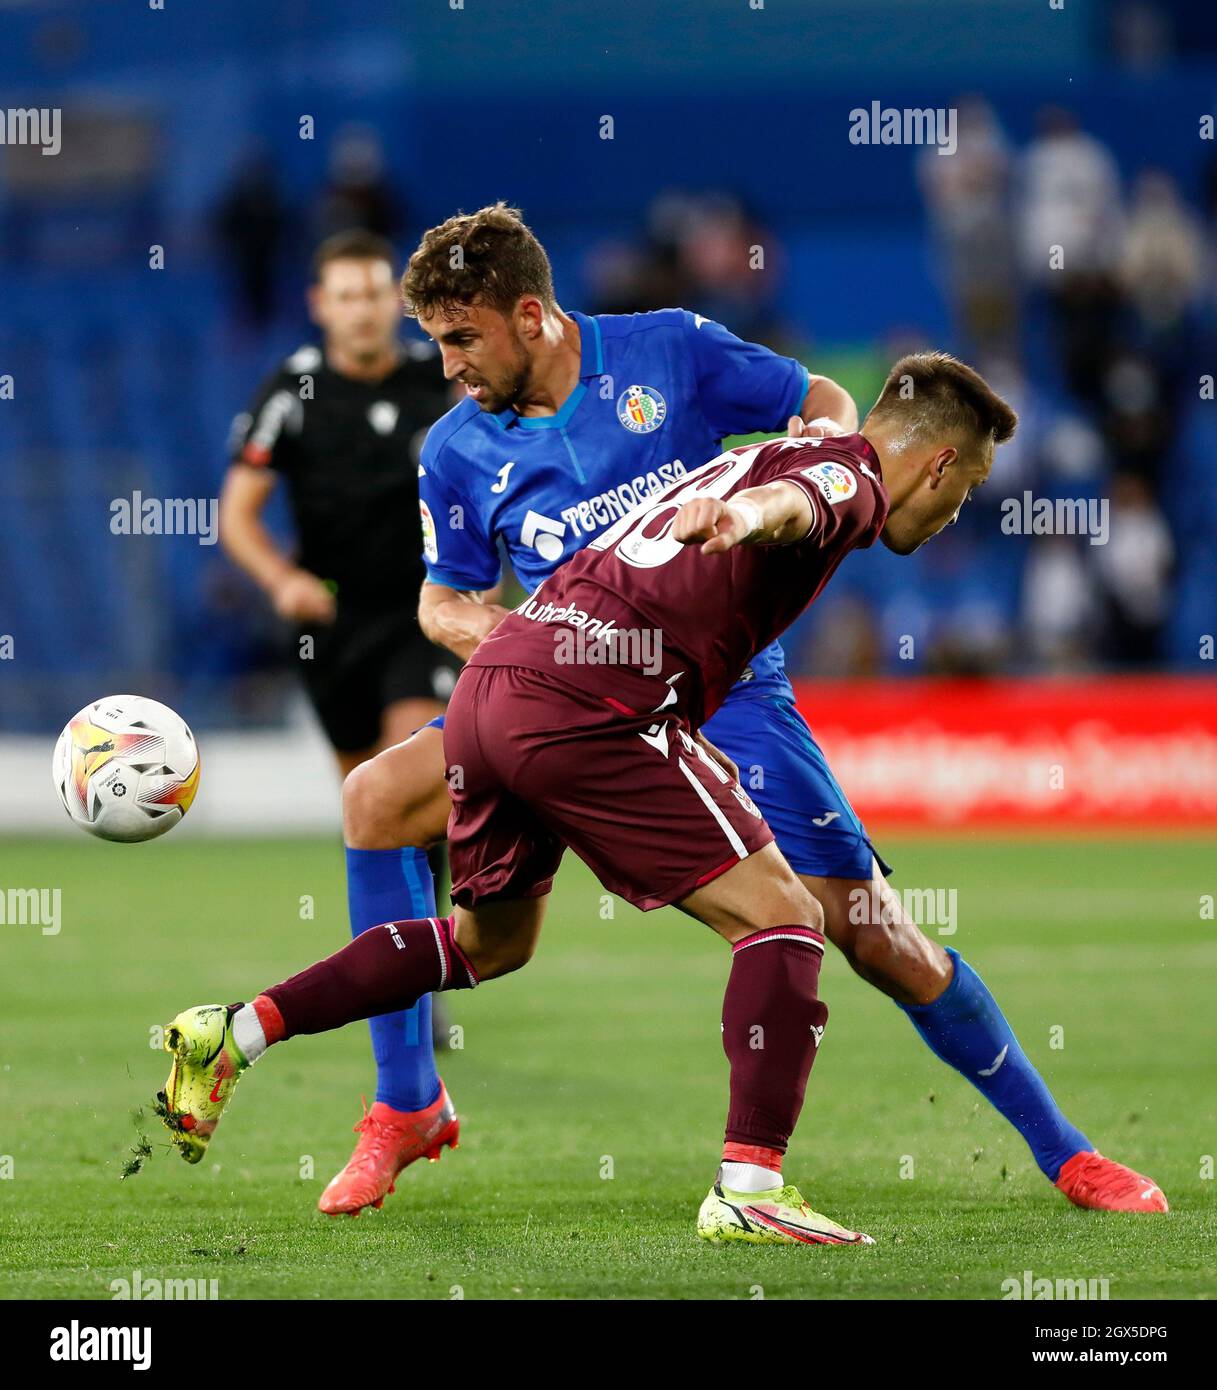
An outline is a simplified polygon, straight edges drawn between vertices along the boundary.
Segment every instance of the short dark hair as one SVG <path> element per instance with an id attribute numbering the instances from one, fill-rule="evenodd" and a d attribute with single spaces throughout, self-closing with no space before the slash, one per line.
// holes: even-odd
<path id="1" fill-rule="evenodd" d="M 470 214 L 459 214 L 426 232 L 408 263 L 400 285 L 406 313 L 412 317 L 437 311 L 449 318 L 456 309 L 479 304 L 509 314 L 522 295 L 535 295 L 549 311 L 556 308 L 550 262 L 543 247 L 522 218 L 520 211 L 500 201 Z"/>
<path id="2" fill-rule="evenodd" d="M 877 401 L 866 418 L 896 425 L 904 423 L 918 433 L 933 431 L 970 435 L 995 445 L 1007 442 L 1017 427 L 1017 412 L 991 388 L 977 371 L 945 352 L 931 351 L 905 355 L 893 365 Z"/>
<path id="3" fill-rule="evenodd" d="M 359 228 L 354 228 L 335 233 L 320 243 L 313 254 L 312 263 L 313 283 L 320 283 L 326 265 L 339 260 L 354 260 L 358 261 L 385 260 L 395 272 L 398 263 L 397 254 L 391 242 L 378 234 Z"/>

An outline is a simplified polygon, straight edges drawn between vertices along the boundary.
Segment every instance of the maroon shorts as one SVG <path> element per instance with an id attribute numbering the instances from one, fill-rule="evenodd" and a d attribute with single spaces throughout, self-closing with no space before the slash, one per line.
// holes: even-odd
<path id="1" fill-rule="evenodd" d="M 605 888 L 645 911 L 677 901 L 772 841 L 773 834 L 746 793 L 695 743 L 686 717 L 677 709 L 653 712 L 668 689 L 659 681 L 631 691 L 635 704 L 650 704 L 650 712 L 632 713 L 625 703 L 575 688 L 529 668 L 469 666 L 464 669 L 448 707 L 444 728 L 444 748 L 453 808 L 447 829 L 453 901 L 467 908 L 488 900 L 531 898 L 548 892 L 566 845 L 588 864 Z"/>

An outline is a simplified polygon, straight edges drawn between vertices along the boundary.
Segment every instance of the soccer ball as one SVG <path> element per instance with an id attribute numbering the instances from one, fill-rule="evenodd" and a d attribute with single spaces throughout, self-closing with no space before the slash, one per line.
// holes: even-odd
<path id="1" fill-rule="evenodd" d="M 118 694 L 88 705 L 72 718 L 59 737 L 53 759 L 53 781 L 72 822 L 92 834 L 111 841 L 131 842 L 148 840 L 164 834 L 181 820 L 196 796 L 199 774 L 199 753 L 189 726 L 170 708 L 149 698 Z"/>

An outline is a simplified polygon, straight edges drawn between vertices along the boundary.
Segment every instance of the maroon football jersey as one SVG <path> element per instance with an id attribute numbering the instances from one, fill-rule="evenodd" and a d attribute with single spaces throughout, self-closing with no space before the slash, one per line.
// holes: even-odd
<path id="1" fill-rule="evenodd" d="M 886 520 L 889 503 L 875 450 L 860 434 L 820 439 L 786 439 L 732 449 L 687 475 L 650 502 L 628 514 L 559 568 L 480 644 L 468 663 L 474 666 L 519 666 L 545 671 L 567 683 L 612 697 L 617 689 L 639 691 L 637 675 L 671 683 L 696 727 L 716 710 L 755 654 L 778 637 L 818 595 L 848 552 L 872 545 Z M 702 555 L 699 544 L 681 544 L 670 535 L 679 507 L 701 495 L 728 499 L 742 490 L 779 480 L 793 482 L 810 498 L 814 519 L 806 539 L 791 545 L 740 545 L 723 554 Z"/>

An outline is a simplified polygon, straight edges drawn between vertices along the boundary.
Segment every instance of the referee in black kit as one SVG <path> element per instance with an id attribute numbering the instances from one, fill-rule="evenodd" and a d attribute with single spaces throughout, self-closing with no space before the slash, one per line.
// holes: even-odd
<path id="1" fill-rule="evenodd" d="M 315 252 L 308 304 L 324 344 L 302 346 L 262 383 L 250 410 L 233 421 L 229 468 L 220 500 L 220 539 L 228 555 L 266 591 L 279 615 L 299 627 L 302 676 L 344 778 L 354 767 L 441 714 L 460 667 L 457 658 L 428 641 L 416 623 L 418 596 L 425 577 L 417 484 L 420 448 L 426 431 L 452 404 L 435 347 L 399 338 L 403 316 L 393 246 L 381 236 L 353 229 L 326 239 Z M 421 1001 L 414 1009 L 370 1021 L 378 1069 L 377 1098 L 401 1112 L 415 1112 L 429 1099 L 422 1091 L 439 1086 L 443 1106 L 452 1109 L 436 1076 L 432 1047 L 446 1044 L 446 1017 Z M 429 912 L 436 911 L 430 887 L 444 876 L 443 849 L 428 857 L 420 850 L 375 851 L 346 848 L 351 933 L 388 919 L 383 904 L 400 900 L 403 881 L 425 884 Z M 286 484 L 297 535 L 297 559 L 283 552 L 263 526 L 261 513 L 280 477 Z M 363 1136 L 375 1151 L 379 1129 Z"/>
<path id="2" fill-rule="evenodd" d="M 424 432 L 451 404 L 433 346 L 399 340 L 401 312 L 392 245 L 374 234 L 354 229 L 326 239 L 315 253 L 309 299 L 310 315 L 321 330 L 324 346 L 305 345 L 282 363 L 261 386 L 250 410 L 234 420 L 229 469 L 221 496 L 220 537 L 227 554 L 266 591 L 279 615 L 300 628 L 301 672 L 342 774 L 438 715 L 454 683 L 458 661 L 423 637 L 414 614 L 424 578 L 417 489 L 418 452 Z M 264 527 L 261 513 L 280 478 L 286 484 L 298 539 L 297 559 L 284 552 Z"/>

